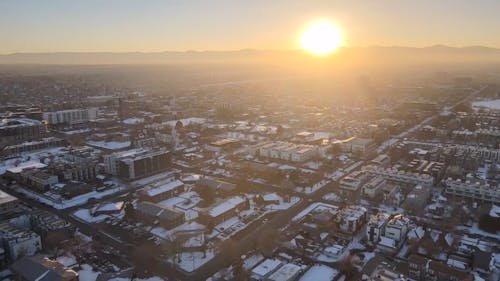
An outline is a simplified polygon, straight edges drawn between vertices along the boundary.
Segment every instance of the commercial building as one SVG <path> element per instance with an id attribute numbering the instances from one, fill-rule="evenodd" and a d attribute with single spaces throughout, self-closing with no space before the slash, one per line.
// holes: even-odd
<path id="1" fill-rule="evenodd" d="M 45 126 L 43 123 L 37 120 L 25 118 L 11 118 L 7 119 L 0 119 L 0 147 L 11 145 L 18 144 L 25 141 L 30 141 L 38 139 L 44 136 L 46 131 Z"/>
<path id="2" fill-rule="evenodd" d="M 67 268 L 59 262 L 47 258 L 41 255 L 37 255 L 33 256 L 27 256 L 20 259 L 10 267 L 16 280 L 29 281 L 78 281 L 78 273 L 73 270 Z"/>
<path id="3" fill-rule="evenodd" d="M 75 109 L 65 110 L 50 112 L 43 112 L 43 119 L 50 125 L 55 125 L 62 124 L 71 125 L 89 122 L 89 121 L 97 119 L 97 108 L 91 108 L 87 109 Z"/>
<path id="4" fill-rule="evenodd" d="M 148 186 L 140 190 L 139 193 L 140 198 L 145 201 L 155 202 L 159 202 L 166 199 L 170 198 L 184 189 L 184 183 L 179 180 L 173 180 L 167 183 L 163 183 L 156 185 Z"/>
<path id="5" fill-rule="evenodd" d="M 314 145 L 300 144 L 296 144 L 288 142 L 279 141 L 277 142 L 273 142 L 267 143 L 263 145 L 258 148 L 258 154 L 259 156 L 273 159 L 277 159 L 285 161 L 298 162 L 302 162 L 306 161 L 315 157 L 319 154 L 319 150 L 318 146 Z"/>
<path id="6" fill-rule="evenodd" d="M 216 205 L 200 213 L 200 219 L 202 223 L 216 225 L 236 215 L 238 212 L 249 208 L 249 203 L 247 199 L 241 196 L 235 196 L 225 200 L 224 202 Z"/>
<path id="7" fill-rule="evenodd" d="M 44 138 L 40 140 L 25 142 L 18 144 L 8 146 L 4 148 L 1 152 L 2 155 L 14 155 L 26 152 L 29 152 L 49 148 L 60 146 L 65 146 L 67 142 L 63 139 L 52 137 L 47 137 L 49 138 Z"/>
<path id="8" fill-rule="evenodd" d="M 170 152 L 161 150 L 159 151 L 153 151 L 145 149 L 135 149 L 133 150 L 119 152 L 104 156 L 104 161 L 105 171 L 110 174 L 115 175 L 128 180 L 133 180 L 153 175 L 167 170 L 170 166 Z"/>
<path id="9" fill-rule="evenodd" d="M 182 224 L 185 220 L 185 215 L 181 212 L 174 209 L 170 208 L 150 202 L 146 201 L 141 201 L 137 203 L 137 204 L 135 209 L 139 219 L 143 220 L 147 223 L 154 225 L 158 223 L 158 224 L 166 229 L 170 229 Z"/>
<path id="10" fill-rule="evenodd" d="M 362 170 L 374 175 L 382 176 L 389 180 L 401 183 L 412 185 L 418 184 L 424 186 L 432 186 L 434 183 L 434 179 L 431 175 L 418 173 L 408 172 L 392 168 L 385 168 L 372 165 L 362 166 Z"/>
<path id="11" fill-rule="evenodd" d="M 0 217 L 4 217 L 7 214 L 11 213 L 16 212 L 19 206 L 20 201 L 15 197 L 11 195 L 0 190 Z"/>

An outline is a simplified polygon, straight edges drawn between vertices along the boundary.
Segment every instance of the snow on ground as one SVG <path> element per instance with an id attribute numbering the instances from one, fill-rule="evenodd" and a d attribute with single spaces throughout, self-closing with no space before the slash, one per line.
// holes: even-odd
<path id="1" fill-rule="evenodd" d="M 297 187 L 294 189 L 298 192 L 299 192 L 306 194 L 311 194 L 317 191 L 325 186 L 331 182 L 330 180 L 326 180 L 324 179 L 317 183 L 312 186 L 306 187 Z"/>
<path id="2" fill-rule="evenodd" d="M 329 281 L 335 279 L 333 278 L 339 274 L 337 270 L 325 265 L 314 265 L 308 270 L 306 272 L 300 279 L 299 281 Z"/>
<path id="3" fill-rule="evenodd" d="M 164 279 L 155 276 L 156 277 L 144 278 L 146 279 L 137 278 L 132 279 L 135 281 L 164 281 Z M 131 281 L 131 278 L 112 278 L 114 279 L 110 279 L 107 281 Z"/>
<path id="4" fill-rule="evenodd" d="M 266 209 L 271 210 L 284 210 L 288 209 L 299 202 L 301 198 L 293 196 L 295 197 L 290 197 L 290 198 L 289 202 L 285 202 L 280 196 L 279 203 L 280 204 L 272 204 L 266 205 Z"/>
<path id="5" fill-rule="evenodd" d="M 66 267 L 71 267 L 77 264 L 76 258 L 73 255 L 69 254 L 68 255 L 64 255 L 56 258 L 57 262 L 58 262 L 65 266 Z"/>
<path id="6" fill-rule="evenodd" d="M 73 216 L 80 220 L 81 220 L 87 223 L 98 223 L 112 217 L 117 218 L 122 218 L 124 214 L 124 212 L 114 215 L 109 215 L 103 214 L 96 216 L 91 215 L 91 210 L 87 209 L 81 209 L 73 213 Z"/>
<path id="7" fill-rule="evenodd" d="M 130 141 L 108 141 L 110 142 L 104 141 L 88 141 L 87 144 L 92 146 L 110 150 L 118 150 L 130 147 L 131 143 Z"/>
<path id="8" fill-rule="evenodd" d="M 329 193 L 325 194 L 322 198 L 323 200 L 336 202 L 340 202 L 342 201 L 340 197 L 337 194 L 333 193 Z"/>
<path id="9" fill-rule="evenodd" d="M 93 271 L 93 269 L 90 265 L 86 264 L 84 264 L 80 266 L 82 269 L 78 272 L 79 276 L 79 281 L 95 281 L 100 273 L 98 272 Z"/>
<path id="10" fill-rule="evenodd" d="M 192 272 L 194 271 L 215 257 L 215 254 L 213 249 L 208 249 L 204 258 L 204 252 L 184 252 L 180 254 L 180 262 L 177 261 L 179 260 L 175 260 L 175 264 L 181 269 L 187 272 Z M 178 258 L 173 258 L 176 259 Z"/>
<path id="11" fill-rule="evenodd" d="M 313 203 L 306 208 L 304 209 L 293 218 L 292 217 L 292 221 L 296 221 L 301 219 L 309 213 L 314 210 L 322 210 L 329 209 L 334 212 L 336 212 L 338 208 L 339 207 L 329 204 L 320 202 L 316 202 L 314 203 Z"/>
<path id="12" fill-rule="evenodd" d="M 475 107 L 482 107 L 496 110 L 500 110 L 500 99 L 496 99 L 494 100 L 490 100 L 476 101 L 472 103 L 472 106 Z"/>

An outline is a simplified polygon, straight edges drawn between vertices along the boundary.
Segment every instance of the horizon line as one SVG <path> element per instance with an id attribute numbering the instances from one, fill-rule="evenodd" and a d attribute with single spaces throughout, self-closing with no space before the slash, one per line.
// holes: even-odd
<path id="1" fill-rule="evenodd" d="M 217 50 L 215 49 L 199 50 L 188 49 L 184 50 L 174 50 L 152 51 L 132 51 L 134 50 L 126 51 L 49 51 L 33 52 L 27 51 L 28 52 L 19 51 L 21 52 L 0 53 L 1 56 L 17 55 L 24 54 L 80 54 L 84 53 L 89 54 L 134 54 L 149 54 L 172 53 L 193 53 L 226 52 L 258 51 L 287 52 L 306 51 L 300 48 L 294 49 L 276 49 L 242 48 L 240 49 L 230 49 L 222 50 L 224 49 Z M 357 46 L 342 46 L 338 48 L 338 50 L 345 49 L 380 48 L 402 48 L 423 49 L 440 47 L 458 49 L 476 48 L 495 49 L 500 50 L 500 46 L 496 47 L 481 45 L 474 45 L 454 46 L 443 44 L 432 44 L 434 45 L 418 46 L 394 45 L 379 45 Z"/>

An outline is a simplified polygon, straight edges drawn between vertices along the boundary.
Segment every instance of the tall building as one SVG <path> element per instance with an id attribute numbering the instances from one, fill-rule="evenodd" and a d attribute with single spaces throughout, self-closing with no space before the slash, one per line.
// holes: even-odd
<path id="1" fill-rule="evenodd" d="M 43 112 L 43 118 L 49 125 L 53 125 L 64 124 L 71 125 L 89 122 L 89 121 L 97 119 L 97 108 L 91 108 L 87 109 L 75 109 L 65 110 L 50 112 Z"/>
<path id="2" fill-rule="evenodd" d="M 153 175 L 167 170 L 170 166 L 170 151 L 152 151 L 144 149 L 136 149 L 112 154 L 104 156 L 105 167 L 105 171 L 110 174 L 115 175 L 128 180 L 133 180 Z"/>
<path id="3" fill-rule="evenodd" d="M 25 118 L 10 118 L 0 120 L 0 147 L 16 144 L 25 141 L 35 140 L 41 138 L 45 133 L 45 125 L 41 122 L 37 120 Z"/>

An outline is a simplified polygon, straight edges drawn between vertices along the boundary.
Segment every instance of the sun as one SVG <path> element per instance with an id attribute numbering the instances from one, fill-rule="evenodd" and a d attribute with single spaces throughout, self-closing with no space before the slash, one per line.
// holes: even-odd
<path id="1" fill-rule="evenodd" d="M 318 55 L 325 55 L 329 54 L 337 49 L 341 46 L 343 42 L 342 38 L 342 34 L 339 28 L 334 24 L 328 21 L 324 20 L 318 20 L 320 21 L 315 21 L 308 25 L 303 32 L 300 38 L 300 44 L 303 49 L 313 54 Z"/>

